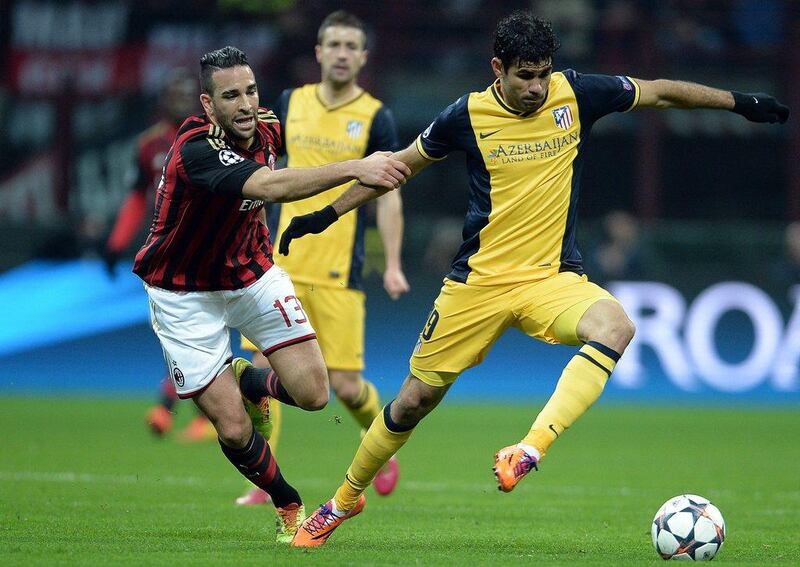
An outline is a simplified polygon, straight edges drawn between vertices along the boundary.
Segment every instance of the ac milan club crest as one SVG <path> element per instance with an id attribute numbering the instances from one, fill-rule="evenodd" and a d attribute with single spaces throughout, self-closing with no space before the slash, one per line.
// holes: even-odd
<path id="1" fill-rule="evenodd" d="M 178 387 L 183 387 L 185 383 L 184 375 L 181 370 L 176 366 L 173 370 L 173 377 L 174 381 Z"/>

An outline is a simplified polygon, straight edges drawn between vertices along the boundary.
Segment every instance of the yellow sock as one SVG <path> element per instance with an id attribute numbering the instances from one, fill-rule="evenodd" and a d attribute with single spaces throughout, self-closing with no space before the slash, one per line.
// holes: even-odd
<path id="1" fill-rule="evenodd" d="M 367 429 L 381 411 L 379 395 L 375 386 L 370 382 L 366 380 L 362 380 L 361 391 L 356 401 L 350 405 L 339 399 L 342 404 L 347 408 L 350 413 L 363 429 Z"/>
<path id="2" fill-rule="evenodd" d="M 537 417 L 529 432 L 522 443 L 535 447 L 543 457 L 550 445 L 588 409 L 600 396 L 607 380 L 613 370 L 620 355 L 602 344 L 595 342 L 590 342 L 583 346 L 565 367 L 554 391 L 548 402 Z"/>
<path id="3" fill-rule="evenodd" d="M 364 436 L 342 484 L 336 492 L 335 497 L 336 507 L 342 511 L 350 510 L 355 506 L 360 496 L 370 484 L 377 473 L 405 443 L 411 435 L 413 428 L 406 428 L 393 423 L 386 423 L 385 415 L 386 411 L 378 413 Z"/>
<path id="4" fill-rule="evenodd" d="M 268 440 L 272 454 L 275 455 L 277 448 L 281 430 L 282 418 L 282 404 L 277 400 L 270 397 L 269 401 L 270 415 L 270 420 L 272 423 L 272 429 L 270 437 Z"/>

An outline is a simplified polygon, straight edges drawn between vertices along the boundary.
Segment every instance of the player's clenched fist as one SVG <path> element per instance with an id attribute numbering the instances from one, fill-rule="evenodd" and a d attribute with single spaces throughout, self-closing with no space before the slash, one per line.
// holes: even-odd
<path id="1" fill-rule="evenodd" d="M 754 122 L 769 123 L 785 123 L 788 119 L 790 111 L 789 107 L 779 102 L 773 97 L 765 93 L 743 93 L 732 91 L 735 105 L 734 104 L 733 112 L 740 114 L 749 120 Z"/>
<path id="2" fill-rule="evenodd" d="M 411 170 L 406 164 L 391 157 L 391 152 L 376 152 L 357 162 L 357 178 L 361 184 L 372 187 L 392 190 L 398 188 L 411 174 Z"/>
<path id="3" fill-rule="evenodd" d="M 338 220 L 339 216 L 333 206 L 329 205 L 323 209 L 303 215 L 293 217 L 289 225 L 283 233 L 280 239 L 279 246 L 279 254 L 288 256 L 290 243 L 293 239 L 301 237 L 307 234 L 317 234 L 322 232 L 329 226 Z"/>

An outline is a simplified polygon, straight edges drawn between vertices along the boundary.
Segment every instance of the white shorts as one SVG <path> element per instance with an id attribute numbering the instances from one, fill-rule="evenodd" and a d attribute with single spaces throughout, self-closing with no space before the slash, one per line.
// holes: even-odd
<path id="1" fill-rule="evenodd" d="M 232 359 L 229 328 L 237 329 L 267 355 L 283 347 L 315 338 L 315 333 L 295 293 L 294 287 L 287 273 L 277 266 L 272 266 L 258 281 L 243 289 L 200 292 L 177 292 L 144 285 L 149 298 L 151 324 L 161 344 L 168 370 L 180 398 L 189 398 L 205 389 Z"/>

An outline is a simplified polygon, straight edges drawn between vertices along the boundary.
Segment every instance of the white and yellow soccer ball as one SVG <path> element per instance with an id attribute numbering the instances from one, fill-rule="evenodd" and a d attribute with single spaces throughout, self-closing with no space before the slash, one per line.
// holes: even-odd
<path id="1" fill-rule="evenodd" d="M 670 499 L 660 507 L 653 520 L 651 529 L 652 541 L 657 553 L 665 560 L 672 559 L 703 561 L 713 559 L 719 551 L 725 539 L 726 531 L 724 519 L 718 508 L 707 499 L 697 495 L 685 494 Z"/>

